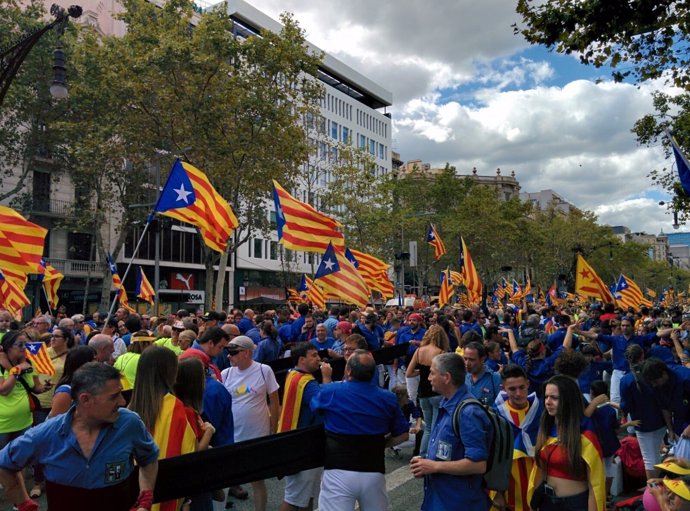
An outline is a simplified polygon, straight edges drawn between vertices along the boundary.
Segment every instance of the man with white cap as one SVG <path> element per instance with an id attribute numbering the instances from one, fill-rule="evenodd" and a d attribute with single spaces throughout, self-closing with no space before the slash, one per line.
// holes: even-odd
<path id="1" fill-rule="evenodd" d="M 276 433 L 279 414 L 279 401 L 278 392 L 279 386 L 271 367 L 257 362 L 252 359 L 252 354 L 256 346 L 250 338 L 243 334 L 232 339 L 229 343 L 226 350 L 232 366 L 221 372 L 221 381 L 231 395 L 233 403 L 234 436 L 235 442 L 239 442 Z M 255 511 L 265 511 L 267 504 L 267 492 L 264 480 L 251 483 L 253 488 Z"/>

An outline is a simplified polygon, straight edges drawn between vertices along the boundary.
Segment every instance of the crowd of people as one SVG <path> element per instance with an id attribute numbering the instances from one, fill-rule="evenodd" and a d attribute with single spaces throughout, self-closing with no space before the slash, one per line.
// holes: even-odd
<path id="1" fill-rule="evenodd" d="M 423 510 L 473 509 L 602 511 L 611 505 L 611 485 L 617 473 L 616 455 L 624 438 L 639 447 L 648 484 L 643 509 L 690 510 L 690 320 L 681 307 L 631 310 L 596 304 L 533 307 L 526 303 L 517 305 L 429 308 L 422 310 L 337 307 L 318 312 L 305 303 L 259 313 L 254 310 L 196 313 L 183 309 L 164 317 L 134 314 L 121 307 L 111 319 L 96 311 L 89 320 L 80 314 L 41 315 L 23 324 L 0 310 L 0 483 L 19 511 L 39 509 L 34 500 L 46 492 L 50 510 L 87 508 L 74 504 L 98 501 L 103 509 L 224 510 L 228 497 L 248 498 L 247 490 L 239 486 L 152 504 L 158 460 L 323 423 L 326 436 L 324 466 L 286 476 L 282 511 L 318 508 L 324 510 L 388 510 L 385 476 L 385 454 L 400 456 L 400 446 L 411 447 L 410 474 L 423 480 Z M 513 432 L 513 457 L 507 489 L 492 488 L 486 481 L 497 436 L 491 413 L 508 422 Z M 43 342 L 56 373 L 49 376 L 36 373 L 25 355 L 27 342 Z M 255 510 L 267 509 L 266 483 L 260 480 L 250 483 Z M 290 356 L 293 367 L 284 378 L 276 378 L 273 361 Z M 386 347 L 405 345 L 379 364 L 373 356 Z M 343 382 L 332 382 L 334 360 L 345 364 Z M 26 485 L 23 472 L 31 466 L 34 485 Z M 138 468 L 138 487 L 133 482 L 135 464 Z"/>

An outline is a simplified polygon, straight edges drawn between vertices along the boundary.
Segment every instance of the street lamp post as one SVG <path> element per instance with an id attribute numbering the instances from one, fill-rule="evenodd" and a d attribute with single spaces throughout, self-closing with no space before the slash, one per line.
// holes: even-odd
<path id="1" fill-rule="evenodd" d="M 54 3 L 49 11 L 55 19 L 43 27 L 28 33 L 8 48 L 0 49 L 0 107 L 6 94 L 20 67 L 33 47 L 43 35 L 51 29 L 55 29 L 58 39 L 57 46 L 53 53 L 54 62 L 53 67 L 53 81 L 50 88 L 51 94 L 57 98 L 66 98 L 68 93 L 66 79 L 65 56 L 59 41 L 70 17 L 77 19 L 82 13 L 82 7 L 75 5 L 71 6 L 66 10 Z"/>

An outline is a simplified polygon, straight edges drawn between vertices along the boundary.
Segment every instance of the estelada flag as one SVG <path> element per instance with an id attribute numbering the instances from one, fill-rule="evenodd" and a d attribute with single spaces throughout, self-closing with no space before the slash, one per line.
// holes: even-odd
<path id="1" fill-rule="evenodd" d="M 239 224 L 237 219 L 229 204 L 216 190 L 211 184 L 207 176 L 200 170 L 188 163 L 178 160 L 173 165 L 165 185 L 155 207 L 154 212 L 191 224 L 197 227 L 206 245 L 213 250 L 219 252 L 224 252 L 231 234 Z"/>
<path id="2" fill-rule="evenodd" d="M 47 351 L 45 343 L 41 342 L 27 342 L 25 346 L 27 359 L 32 365 L 36 373 L 53 376 L 56 372 L 55 368 Z"/>
<path id="3" fill-rule="evenodd" d="M 613 303 L 614 300 L 608 287 L 579 252 L 577 255 L 575 293 L 587 297 L 591 297 L 600 300 L 605 303 Z"/>

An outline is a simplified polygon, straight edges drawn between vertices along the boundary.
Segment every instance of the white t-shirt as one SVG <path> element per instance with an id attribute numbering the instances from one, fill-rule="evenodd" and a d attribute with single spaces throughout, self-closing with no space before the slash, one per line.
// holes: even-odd
<path id="1" fill-rule="evenodd" d="M 270 425 L 269 410 L 266 396 L 280 389 L 273 371 L 270 366 L 253 362 L 247 369 L 241 370 L 236 367 L 225 368 L 221 373 L 221 381 L 232 396 L 232 409 L 234 425 L 234 441 L 238 442 L 271 434 L 270 433 Z"/>

